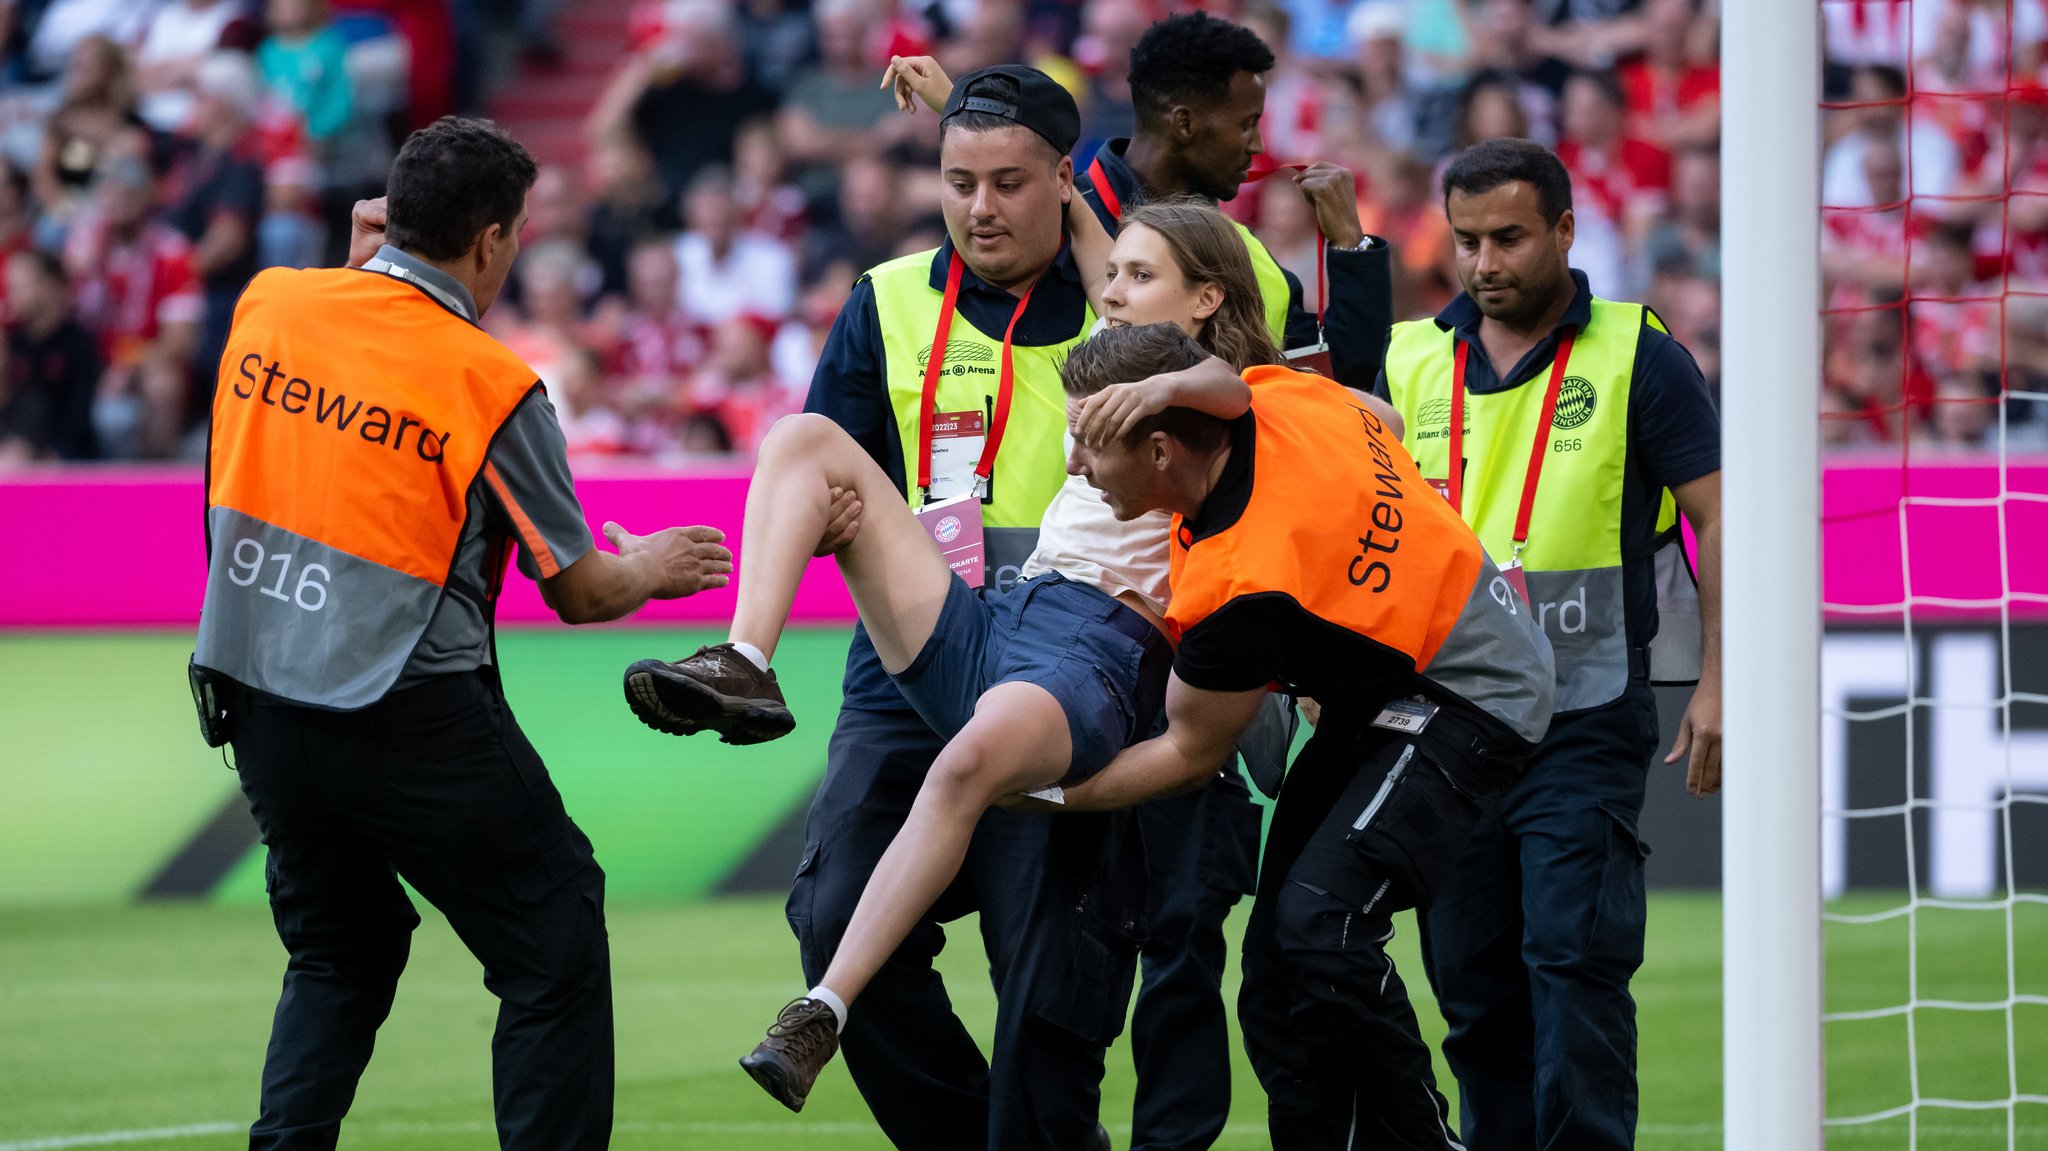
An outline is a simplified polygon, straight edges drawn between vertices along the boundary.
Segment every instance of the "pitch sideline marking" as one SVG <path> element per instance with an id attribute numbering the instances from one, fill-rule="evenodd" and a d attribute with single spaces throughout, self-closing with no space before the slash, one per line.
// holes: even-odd
<path id="1" fill-rule="evenodd" d="M 194 1137 L 232 1133 L 244 1130 L 245 1124 L 225 1122 L 210 1122 L 175 1127 L 153 1128 L 47 1137 L 14 1142 L 0 1143 L 0 1151 L 54 1151 L 58 1149 Z"/>
<path id="2" fill-rule="evenodd" d="M 877 1130 L 866 1122 L 740 1121 L 624 1122 L 616 1123 L 615 1131 L 640 1133 L 745 1134 L 793 1134 L 799 1136 L 863 1134 Z M 58 1151 L 62 1149 L 240 1133 L 247 1125 L 230 1122 L 211 1122 L 181 1126 L 53 1136 L 0 1144 L 0 1151 Z M 480 1122 L 372 1122 L 355 1125 L 379 1134 L 448 1134 L 490 1130 L 490 1125 Z M 1641 1124 L 1638 1135 L 1688 1138 L 1712 1138 L 1721 1134 L 1720 1124 Z M 1225 1134 L 1238 1136 L 1263 1134 L 1264 1124 L 1234 1123 L 1227 1125 Z M 1973 1127 L 1923 1127 L 1922 1134 L 1978 1134 L 1984 1129 Z M 2022 1123 L 2014 1134 L 2031 1134 L 2048 1129 Z M 1128 1134 L 1128 1124 L 1115 1129 Z M 1854 1134 L 1843 1130 L 1832 1134 Z"/>

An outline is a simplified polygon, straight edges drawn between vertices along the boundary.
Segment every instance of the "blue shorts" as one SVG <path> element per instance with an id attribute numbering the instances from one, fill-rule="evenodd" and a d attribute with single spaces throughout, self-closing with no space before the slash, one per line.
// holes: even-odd
<path id="1" fill-rule="evenodd" d="M 1017 585 L 1007 592 L 978 595 L 956 576 L 930 638 L 908 668 L 893 677 L 902 692 L 933 731 L 951 740 L 972 718 L 979 698 L 997 684 L 1014 681 L 1034 683 L 1055 696 L 1066 717 L 1072 742 L 1072 760 L 1062 783 L 1079 783 L 1102 769 L 1126 746 L 1152 733 L 1162 702 L 1173 653 L 1164 636 L 1146 618 L 1097 588 L 1049 572 Z"/>

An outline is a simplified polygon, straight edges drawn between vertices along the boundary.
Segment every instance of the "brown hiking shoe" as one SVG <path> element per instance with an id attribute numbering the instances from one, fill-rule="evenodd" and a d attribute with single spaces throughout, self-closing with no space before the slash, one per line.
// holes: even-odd
<path id="1" fill-rule="evenodd" d="M 819 1074 L 837 1050 L 839 1040 L 835 1016 L 827 1003 L 801 996 L 784 1007 L 762 1042 L 738 1062 L 765 1091 L 792 1111 L 800 1111 Z"/>
<path id="2" fill-rule="evenodd" d="M 772 670 L 764 671 L 728 643 L 703 647 L 687 659 L 673 663 L 653 659 L 639 661 L 627 669 L 624 680 L 626 699 L 637 717 L 647 726 L 669 734 L 689 736 L 704 730 L 720 732 L 722 742 L 738 745 L 765 742 L 785 735 L 796 726 Z"/>

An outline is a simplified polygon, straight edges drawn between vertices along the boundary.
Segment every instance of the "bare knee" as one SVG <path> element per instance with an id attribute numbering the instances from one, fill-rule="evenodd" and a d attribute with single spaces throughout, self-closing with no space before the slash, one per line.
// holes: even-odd
<path id="1" fill-rule="evenodd" d="M 920 799 L 929 794 L 932 801 L 951 807 L 978 809 L 987 807 L 1000 792 L 1000 783 L 1011 771 L 1013 757 L 1002 754 L 1001 750 L 988 741 L 957 737 L 948 745 L 929 770 L 921 790 Z"/>
<path id="2" fill-rule="evenodd" d="M 859 449 L 842 428 L 824 415 L 806 412 L 784 416 L 775 423 L 764 438 L 758 454 L 760 459 L 798 457 L 825 460 L 832 452 L 845 448 Z"/>

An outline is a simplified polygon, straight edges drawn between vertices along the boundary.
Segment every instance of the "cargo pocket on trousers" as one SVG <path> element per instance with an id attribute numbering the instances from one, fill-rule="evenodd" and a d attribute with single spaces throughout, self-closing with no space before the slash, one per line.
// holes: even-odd
<path id="1" fill-rule="evenodd" d="M 785 917 L 800 941 L 804 941 L 812 918 L 816 880 L 815 875 L 822 844 L 818 841 L 809 841 L 805 845 L 794 873 L 785 906 Z"/>
<path id="2" fill-rule="evenodd" d="M 1256 892 L 1259 848 L 1263 829 L 1263 810 L 1250 799 L 1242 782 L 1226 777 L 1210 782 L 1204 809 L 1204 839 L 1201 852 L 1201 876 L 1207 888 L 1232 900 Z"/>
<path id="3" fill-rule="evenodd" d="M 1620 966 L 1622 976 L 1632 972 L 1642 963 L 1646 915 L 1644 871 L 1650 848 L 1641 840 L 1630 819 L 1603 803 L 1598 806 L 1606 824 L 1606 854 L 1586 947 L 1589 955 Z"/>
<path id="4" fill-rule="evenodd" d="M 1355 818 L 1345 840 L 1382 876 L 1393 882 L 1391 909 L 1427 906 L 1465 849 L 1478 809 L 1455 788 L 1434 762 L 1414 744 L 1405 744 L 1396 763 Z"/>
<path id="5" fill-rule="evenodd" d="M 1070 959 L 1061 978 L 1034 990 L 1034 1015 L 1048 1023 L 1092 1043 L 1107 1046 L 1122 1033 L 1135 981 L 1137 944 L 1116 938 L 1098 925 L 1086 922 L 1077 925 L 1070 938 Z"/>
<path id="6" fill-rule="evenodd" d="M 512 895 L 521 902 L 531 904 L 543 901 L 592 862 L 589 856 L 572 838 L 564 837 L 514 868 L 508 876 L 507 882 Z"/>

